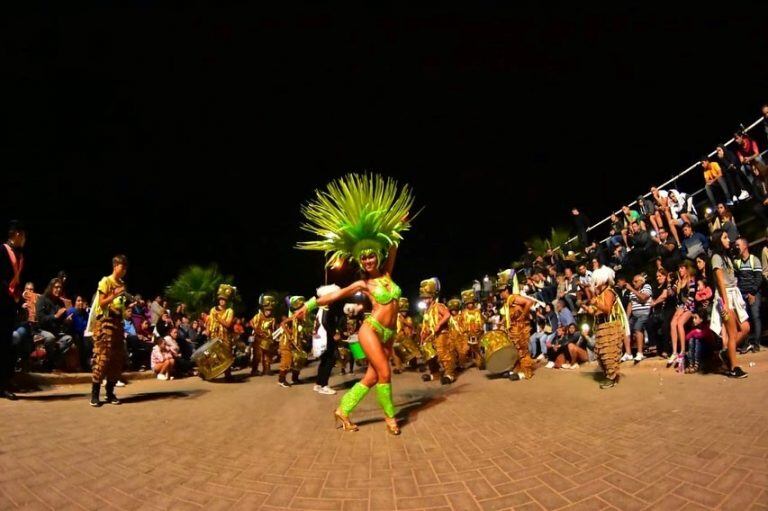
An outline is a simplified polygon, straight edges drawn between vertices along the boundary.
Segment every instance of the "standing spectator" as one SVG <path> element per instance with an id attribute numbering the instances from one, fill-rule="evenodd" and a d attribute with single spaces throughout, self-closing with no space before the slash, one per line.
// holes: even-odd
<path id="1" fill-rule="evenodd" d="M 736 241 L 736 245 L 739 255 L 734 262 L 735 267 L 737 271 L 738 287 L 747 303 L 749 316 L 751 324 L 751 333 L 746 344 L 740 352 L 760 351 L 760 340 L 762 329 L 760 314 L 761 300 L 760 288 L 763 277 L 763 268 L 759 259 L 749 252 L 749 243 L 745 238 L 739 237 Z"/>
<path id="2" fill-rule="evenodd" d="M 659 357 L 666 358 L 671 352 L 671 322 L 676 310 L 676 295 L 670 278 L 668 272 L 663 268 L 659 268 L 656 273 L 656 292 L 651 303 L 651 315 L 646 327 L 650 342 L 656 347 L 656 352 Z"/>
<path id="3" fill-rule="evenodd" d="M 768 104 L 764 104 L 762 107 L 762 114 L 763 118 L 762 122 L 765 134 L 767 139 L 768 139 Z"/>
<path id="4" fill-rule="evenodd" d="M 727 182 L 730 192 L 734 194 L 731 198 L 732 202 L 749 199 L 750 195 L 748 191 L 749 187 L 745 176 L 740 170 L 741 164 L 739 158 L 732 152 L 722 145 L 718 145 L 716 150 L 717 162 L 721 168 Z"/>
<path id="5" fill-rule="evenodd" d="M 645 275 L 639 274 L 633 277 L 632 284 L 626 284 L 625 289 L 629 290 L 629 296 L 630 302 L 628 308 L 628 312 L 631 334 L 634 339 L 636 347 L 636 354 L 633 362 L 638 363 L 645 358 L 643 354 L 646 327 L 650 315 L 651 305 L 652 290 L 651 286 L 646 283 Z M 631 346 L 627 346 L 621 361 L 627 361 L 632 359 L 631 350 Z"/>
<path id="6" fill-rule="evenodd" d="M 710 156 L 704 156 L 701 160 L 701 165 L 704 171 L 705 190 L 713 209 L 717 207 L 717 202 L 713 190 L 715 183 L 719 184 L 724 194 L 724 198 L 723 202 L 731 202 L 731 194 L 726 179 L 723 174 L 721 167 L 717 161 L 711 161 Z"/>
<path id="7" fill-rule="evenodd" d="M 736 347 L 749 335 L 750 329 L 746 305 L 738 288 L 738 282 L 735 272 L 735 267 L 729 255 L 730 247 L 730 241 L 726 231 L 718 230 L 713 233 L 711 240 L 711 245 L 713 253 L 711 264 L 716 292 L 715 301 L 717 309 L 712 315 L 710 323 L 711 328 L 714 333 L 724 338 L 725 349 L 721 353 L 721 358 L 726 367 L 726 375 L 733 378 L 744 378 L 748 375 L 737 364 Z M 723 336 L 723 327 L 728 334 Z"/>
<path id="8" fill-rule="evenodd" d="M 683 226 L 683 239 L 681 249 L 682 253 L 687 259 L 694 260 L 699 256 L 706 254 L 709 247 L 709 242 L 705 236 L 698 232 L 694 232 L 692 225 L 686 222 Z"/>
<path id="9" fill-rule="evenodd" d="M 672 354 L 667 362 L 667 366 L 685 364 L 685 327 L 695 309 L 696 280 L 690 261 L 686 260 L 679 264 L 678 269 L 678 277 L 675 289 L 675 293 L 677 297 L 677 307 L 671 323 Z"/>
<path id="10" fill-rule="evenodd" d="M 68 309 L 66 315 L 71 318 L 71 331 L 75 345 L 80 356 L 80 366 L 85 371 L 90 371 L 90 363 L 92 352 L 92 344 L 89 337 L 87 341 L 84 335 L 88 320 L 88 316 L 87 303 L 83 297 L 78 295 L 75 300 L 74 306 Z"/>
<path id="11" fill-rule="evenodd" d="M 573 219 L 576 229 L 580 243 L 585 247 L 591 246 L 588 235 L 589 219 L 585 215 L 581 214 L 579 210 L 575 206 L 572 210 Z"/>
<path id="12" fill-rule="evenodd" d="M 150 305 L 150 320 L 152 327 L 156 326 L 158 322 L 166 311 L 165 307 L 163 305 L 163 299 L 159 294 Z"/>
<path id="13" fill-rule="evenodd" d="M 37 301 L 36 315 L 46 351 L 46 369 L 51 370 L 58 367 L 63 361 L 63 355 L 73 347 L 73 337 L 67 334 L 69 324 L 73 317 L 67 314 L 67 309 L 60 297 L 63 287 L 62 283 L 58 278 L 54 278 L 49 283 L 46 289 Z"/>
<path id="14" fill-rule="evenodd" d="M 6 242 L 0 250 L 0 387 L 0 397 L 12 400 L 17 399 L 9 387 L 16 359 L 12 344 L 17 304 L 21 294 L 21 273 L 25 262 L 22 253 L 26 238 L 26 231 L 19 221 L 11 221 L 8 228 L 8 237 Z"/>

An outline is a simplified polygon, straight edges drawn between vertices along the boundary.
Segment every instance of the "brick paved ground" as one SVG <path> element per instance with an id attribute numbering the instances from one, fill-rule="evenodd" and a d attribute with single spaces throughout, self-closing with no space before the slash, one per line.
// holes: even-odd
<path id="1" fill-rule="evenodd" d="M 346 433 L 333 429 L 331 413 L 337 397 L 315 395 L 310 384 L 282 390 L 273 379 L 257 378 L 231 384 L 203 382 L 197 379 L 134 382 L 119 391 L 126 404 L 92 409 L 88 405 L 86 384 L 28 394 L 18 402 L 0 401 L 0 509 L 260 509 L 373 510 L 406 509 L 460 510 L 541 509 L 768 509 L 768 352 L 751 357 L 757 364 L 746 381 L 732 381 L 720 376 L 678 375 L 662 369 L 632 369 L 618 388 L 600 391 L 590 372 L 539 370 L 531 382 L 490 381 L 474 369 L 463 375 L 455 385 L 422 384 L 415 373 L 395 376 L 395 398 L 405 417 L 402 437 L 387 436 L 373 395 L 368 397 L 354 418 L 362 424 L 359 433 Z M 331 382 L 343 385 L 346 380 L 336 375 Z"/>

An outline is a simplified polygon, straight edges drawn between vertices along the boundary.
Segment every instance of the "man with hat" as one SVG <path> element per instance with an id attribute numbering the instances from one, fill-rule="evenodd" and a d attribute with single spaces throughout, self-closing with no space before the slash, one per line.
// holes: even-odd
<path id="1" fill-rule="evenodd" d="M 466 335 L 463 330 L 461 323 L 461 315 L 462 303 L 461 299 L 455 297 L 448 300 L 447 305 L 451 316 L 449 320 L 449 330 L 454 349 L 457 357 L 458 369 L 463 370 L 466 365 L 468 359 L 469 349 L 468 340 Z"/>
<path id="2" fill-rule="evenodd" d="M 0 397 L 15 401 L 16 397 L 10 390 L 10 380 L 13 375 L 16 358 L 13 346 L 13 335 L 15 322 L 19 308 L 19 303 L 24 286 L 20 279 L 24 264 L 23 251 L 26 239 L 26 232 L 22 224 L 16 220 L 9 223 L 7 240 L 0 251 L 0 293 Z"/>
<path id="3" fill-rule="evenodd" d="M 529 298 L 524 296 L 520 293 L 518 281 L 514 270 L 508 269 L 499 273 L 496 284 L 499 295 L 503 302 L 501 313 L 503 320 L 502 327 L 517 348 L 519 357 L 510 375 L 510 380 L 530 379 L 533 375 L 533 360 L 530 356 L 528 342 L 529 344 L 531 326 L 530 319 L 530 311 L 535 302 Z"/>
<path id="4" fill-rule="evenodd" d="M 287 388 L 294 384 L 300 384 L 299 376 L 300 371 L 307 359 L 307 355 L 304 350 L 305 342 L 312 337 L 313 324 L 306 320 L 291 321 L 283 324 L 283 333 L 280 339 L 279 351 L 280 355 L 280 364 L 278 384 L 282 387 Z M 289 305 L 289 317 L 304 306 L 306 299 L 302 296 L 291 296 L 288 301 Z M 286 376 L 290 370 L 292 374 L 292 382 L 288 384 Z"/>
<path id="5" fill-rule="evenodd" d="M 264 293 L 259 298 L 260 311 L 252 318 L 251 323 L 253 330 L 254 339 L 252 347 L 252 363 L 251 376 L 258 376 L 262 374 L 266 376 L 272 375 L 270 367 L 274 342 L 272 337 L 277 327 L 276 320 L 274 316 L 274 309 L 277 303 L 277 297 L 270 293 Z M 264 373 L 260 373 L 258 369 L 260 362 Z"/>
<path id="6" fill-rule="evenodd" d="M 455 382 L 456 354 L 448 328 L 448 323 L 451 317 L 450 313 L 444 304 L 439 303 L 438 298 L 440 290 L 440 282 L 436 277 L 421 281 L 420 286 L 420 297 L 426 305 L 421 330 L 421 345 L 433 344 L 438 356 L 434 356 L 427 360 L 429 372 L 421 376 L 425 382 L 436 380 L 440 375 L 440 363 L 443 367 L 443 373 L 441 379 L 442 384 L 449 384 Z"/>
<path id="7" fill-rule="evenodd" d="M 464 304 L 464 308 L 461 312 L 459 322 L 463 333 L 467 341 L 469 353 L 478 368 L 483 368 L 483 360 L 481 351 L 479 341 L 483 334 L 484 319 L 481 312 L 476 306 L 476 294 L 472 288 L 461 292 L 461 297 Z"/>
<path id="8" fill-rule="evenodd" d="M 221 284 L 218 289 L 217 298 L 217 305 L 211 308 L 207 320 L 208 339 L 220 339 L 228 352 L 233 351 L 233 340 L 234 310 L 228 305 L 234 297 L 237 291 L 235 287 L 228 284 Z M 226 380 L 232 380 L 231 367 L 224 372 Z"/>
<path id="9" fill-rule="evenodd" d="M 396 331 L 394 348 L 392 354 L 394 365 L 393 373 L 397 374 L 401 373 L 403 369 L 403 362 L 398 354 L 397 347 L 406 340 L 413 338 L 414 330 L 413 319 L 409 316 L 410 304 L 408 298 L 404 297 L 400 297 L 398 301 L 398 313 L 396 325 Z M 414 358 L 414 363 L 417 361 Z"/>

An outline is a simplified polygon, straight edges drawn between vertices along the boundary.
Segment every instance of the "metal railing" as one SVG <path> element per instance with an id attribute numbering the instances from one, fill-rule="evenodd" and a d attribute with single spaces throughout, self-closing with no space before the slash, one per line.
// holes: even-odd
<path id="1" fill-rule="evenodd" d="M 660 189 L 676 181 L 700 166 L 700 162 L 697 161 L 686 169 L 656 187 Z M 589 232 L 595 229 L 610 220 L 612 214 L 620 214 L 621 208 L 593 225 L 587 228 L 586 231 Z M 742 131 L 747 132 L 763 122 L 763 117 L 760 117 Z M 555 248 L 556 251 L 570 244 L 578 239 L 578 235 L 571 238 L 561 245 Z M 734 142 L 734 138 L 731 138 L 722 145 L 726 147 Z M 625 205 L 630 207 L 637 204 L 637 199 Z M 705 190 L 702 188 L 689 196 L 694 196 Z M 644 198 L 651 196 L 651 192 L 650 191 L 641 196 Z M 716 154 L 716 150 L 711 152 L 708 156 L 711 157 Z"/>

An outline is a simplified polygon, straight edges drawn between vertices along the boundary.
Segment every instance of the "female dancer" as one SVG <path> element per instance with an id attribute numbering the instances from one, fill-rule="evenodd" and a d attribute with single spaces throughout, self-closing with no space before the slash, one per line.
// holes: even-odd
<path id="1" fill-rule="evenodd" d="M 349 286 L 318 298 L 311 298 L 293 317 L 300 319 L 320 306 L 326 306 L 360 292 L 367 296 L 372 304 L 372 312 L 365 320 L 358 333 L 359 342 L 369 362 L 365 375 L 342 398 L 334 414 L 336 421 L 341 423 L 344 431 L 357 431 L 358 427 L 350 421 L 349 415 L 375 384 L 378 401 L 384 412 L 388 432 L 394 435 L 400 434 L 392 398 L 390 361 L 398 313 L 398 302 L 402 291 L 391 279 L 398 244 L 403 239 L 400 233 L 411 227 L 407 216 L 414 200 L 407 185 L 399 190 L 396 181 L 379 176 L 351 174 L 329 184 L 326 191 L 317 191 L 315 200 L 302 208 L 302 213 L 308 221 L 302 229 L 319 236 L 319 240 L 300 243 L 297 248 L 309 250 L 321 250 L 330 254 L 329 265 L 350 257 L 360 265 L 362 278 Z"/>

